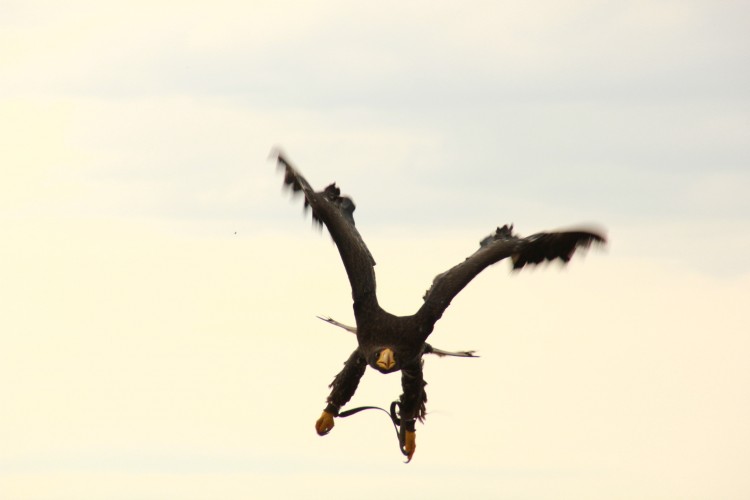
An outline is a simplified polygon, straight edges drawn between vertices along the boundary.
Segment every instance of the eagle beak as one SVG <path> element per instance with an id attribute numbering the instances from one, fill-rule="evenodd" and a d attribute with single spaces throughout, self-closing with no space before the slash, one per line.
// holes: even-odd
<path id="1" fill-rule="evenodd" d="M 385 370 L 390 370 L 395 364 L 395 357 L 393 351 L 389 348 L 384 348 L 380 353 L 377 361 L 377 365 L 381 368 Z"/>

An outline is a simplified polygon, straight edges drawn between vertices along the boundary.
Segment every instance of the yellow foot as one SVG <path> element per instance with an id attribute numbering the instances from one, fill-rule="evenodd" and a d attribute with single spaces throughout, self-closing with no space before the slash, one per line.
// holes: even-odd
<path id="1" fill-rule="evenodd" d="M 408 457 L 407 463 L 410 462 L 416 449 L 416 433 L 414 432 L 406 431 L 405 434 L 404 450 L 407 454 L 407 459 Z"/>
<path id="2" fill-rule="evenodd" d="M 334 426 L 334 416 L 330 413 L 323 411 L 320 417 L 317 421 L 315 425 L 316 430 L 319 436 L 323 436 L 330 432 L 330 431 Z"/>

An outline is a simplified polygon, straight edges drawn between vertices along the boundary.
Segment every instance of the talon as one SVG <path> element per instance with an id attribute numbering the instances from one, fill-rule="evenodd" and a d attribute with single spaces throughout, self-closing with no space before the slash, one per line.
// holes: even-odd
<path id="1" fill-rule="evenodd" d="M 404 450 L 407 454 L 407 460 L 406 464 L 410 462 L 414 454 L 416 447 L 416 432 L 406 431 L 405 433 Z"/>
<path id="2" fill-rule="evenodd" d="M 330 413 L 323 411 L 319 419 L 316 421 L 315 428 L 319 436 L 323 436 L 329 433 L 334 426 L 334 416 Z"/>

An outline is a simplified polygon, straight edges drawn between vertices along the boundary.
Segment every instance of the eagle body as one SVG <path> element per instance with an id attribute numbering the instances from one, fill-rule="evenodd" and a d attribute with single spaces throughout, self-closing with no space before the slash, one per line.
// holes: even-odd
<path id="1" fill-rule="evenodd" d="M 577 249 L 605 243 L 605 237 L 597 230 L 585 229 L 538 233 L 524 238 L 514 233 L 512 226 L 504 225 L 480 241 L 479 249 L 454 267 L 436 276 L 423 298 L 424 302 L 413 315 L 395 316 L 382 309 L 378 303 L 374 268 L 375 261 L 356 227 L 353 215 L 356 207 L 351 198 L 342 195 L 334 183 L 317 193 L 281 152 L 275 151 L 278 166 L 284 170 L 284 184 L 294 192 L 304 195 L 304 207 L 311 210 L 313 221 L 319 225 L 325 225 L 337 247 L 351 286 L 355 327 L 344 325 L 330 318 L 322 319 L 356 334 L 357 346 L 331 384 L 326 406 L 316 425 L 317 434 L 326 435 L 333 427 L 335 417 L 353 395 L 368 366 L 384 374 L 400 371 L 403 392 L 399 398 L 400 439 L 402 450 L 411 461 L 415 448 L 415 421 L 424 419 L 426 398 L 422 356 L 428 354 L 473 357 L 473 351 L 451 352 L 432 347 L 426 341 L 451 301 L 469 282 L 487 267 L 505 259 L 510 259 L 514 270 L 548 261 L 568 262 Z"/>
<path id="2" fill-rule="evenodd" d="M 359 348 L 366 357 L 370 366 L 384 373 L 390 373 L 398 370 L 400 366 L 405 365 L 414 360 L 421 359 L 424 349 L 424 341 L 432 329 L 421 323 L 416 316 L 396 316 L 381 310 L 380 314 L 371 314 L 365 315 L 357 314 L 355 305 L 355 317 L 357 321 L 357 339 Z M 372 355 L 386 347 L 390 347 L 396 354 L 396 365 L 388 370 L 383 370 L 376 365 Z"/>

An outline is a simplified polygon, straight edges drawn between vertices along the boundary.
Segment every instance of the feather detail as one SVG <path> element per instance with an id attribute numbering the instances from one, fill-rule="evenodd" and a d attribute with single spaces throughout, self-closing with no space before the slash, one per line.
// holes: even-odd
<path id="1" fill-rule="evenodd" d="M 476 351 L 472 350 L 466 351 L 447 351 L 440 349 L 434 347 L 429 344 L 425 343 L 425 354 L 434 354 L 440 357 L 450 356 L 455 357 L 469 357 L 473 358 L 480 357 L 475 354 Z"/>
<path id="2" fill-rule="evenodd" d="M 355 208 L 354 202 L 350 198 L 341 196 L 340 190 L 333 182 L 320 192 L 315 192 L 309 183 L 294 167 L 284 154 L 279 150 L 273 150 L 271 156 L 276 158 L 278 167 L 284 171 L 284 185 L 296 193 L 302 193 L 304 197 L 304 210 L 311 209 L 314 223 L 325 226 L 338 249 L 349 279 L 352 290 L 352 295 L 355 302 L 359 301 L 364 308 L 372 308 L 377 305 L 375 293 L 376 285 L 374 269 L 375 261 L 355 226 L 353 215 Z"/>
<path id="3" fill-rule="evenodd" d="M 343 329 L 351 333 L 357 334 L 356 327 L 349 326 L 341 323 L 337 321 L 330 317 L 315 316 L 318 318 L 328 323 Z"/>

